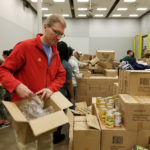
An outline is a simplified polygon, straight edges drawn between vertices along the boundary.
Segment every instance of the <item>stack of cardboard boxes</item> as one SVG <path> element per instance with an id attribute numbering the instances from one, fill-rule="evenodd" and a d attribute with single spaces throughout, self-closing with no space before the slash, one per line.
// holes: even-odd
<path id="1" fill-rule="evenodd" d="M 104 69 L 112 69 L 113 65 L 113 62 L 115 58 L 115 52 L 113 51 L 108 51 L 104 50 L 106 51 L 102 50 L 97 50 L 96 53 L 95 59 L 94 57 L 90 62 L 89 66 L 89 70 L 93 70 L 95 72 L 104 72 Z"/>
<path id="2" fill-rule="evenodd" d="M 126 70 L 121 70 L 119 73 L 119 93 L 122 94 L 128 94 L 138 96 L 142 95 L 143 96 L 149 96 L 150 94 L 150 71 L 148 70 L 130 70 L 124 71 Z"/>
<path id="3" fill-rule="evenodd" d="M 131 150 L 134 145 L 140 145 L 144 147 L 148 146 L 150 143 L 150 96 L 131 96 L 127 94 L 120 94 L 119 97 L 120 99 L 119 110 L 122 114 L 122 126 L 118 128 L 107 128 L 101 120 L 100 121 L 99 113 L 98 109 L 97 109 L 95 104 L 96 102 L 96 98 L 94 97 L 93 96 L 92 101 L 95 111 L 96 109 L 96 114 L 99 122 L 101 131 L 100 150 L 107 150 L 105 149 L 114 150 Z"/>
<path id="4" fill-rule="evenodd" d="M 77 80 L 77 102 L 84 101 L 86 101 L 89 106 L 91 103 L 91 101 L 92 97 L 97 96 L 109 96 L 113 95 L 113 87 L 112 89 L 114 82 L 118 82 L 118 78 L 116 77 L 112 77 L 96 76 L 92 76 L 90 77 L 82 78 Z"/>

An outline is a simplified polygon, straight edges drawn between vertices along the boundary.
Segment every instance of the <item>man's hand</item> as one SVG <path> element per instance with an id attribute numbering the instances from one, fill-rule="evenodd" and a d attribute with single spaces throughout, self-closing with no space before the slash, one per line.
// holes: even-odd
<path id="1" fill-rule="evenodd" d="M 42 95 L 41 98 L 42 100 L 50 98 L 50 97 L 53 93 L 49 88 L 45 88 L 35 93 L 38 95 Z"/>
<path id="2" fill-rule="evenodd" d="M 19 84 L 16 88 L 16 93 L 22 98 L 31 98 L 34 94 L 28 87 L 21 83 L 22 84 Z"/>

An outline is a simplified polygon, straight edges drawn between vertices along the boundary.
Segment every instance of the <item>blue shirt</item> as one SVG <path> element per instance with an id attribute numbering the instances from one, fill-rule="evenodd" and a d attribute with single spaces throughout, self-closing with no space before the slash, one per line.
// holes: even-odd
<path id="1" fill-rule="evenodd" d="M 44 49 L 45 54 L 47 55 L 48 61 L 48 66 L 50 64 L 52 57 L 52 48 L 51 47 L 46 45 L 42 42 L 42 45 Z"/>

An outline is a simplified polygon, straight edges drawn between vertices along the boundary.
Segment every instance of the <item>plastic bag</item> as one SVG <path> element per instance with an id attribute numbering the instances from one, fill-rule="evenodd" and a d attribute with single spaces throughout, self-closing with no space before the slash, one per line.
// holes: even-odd
<path id="1" fill-rule="evenodd" d="M 29 120 L 34 119 L 40 117 L 54 112 L 54 108 L 51 106 L 50 106 L 45 109 L 43 108 L 44 106 L 44 101 L 40 100 L 40 99 L 37 95 L 33 97 L 32 100 L 24 100 L 19 107 L 22 112 L 28 121 Z"/>

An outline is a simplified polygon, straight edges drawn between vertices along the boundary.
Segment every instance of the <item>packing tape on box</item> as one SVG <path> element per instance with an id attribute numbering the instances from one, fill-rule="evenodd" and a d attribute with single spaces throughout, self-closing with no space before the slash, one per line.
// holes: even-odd
<path id="1" fill-rule="evenodd" d="M 140 104 L 138 108 L 140 109 L 144 109 L 145 105 L 144 107 L 144 102 L 139 98 L 136 96 L 132 96 L 137 102 L 141 104 L 141 106 Z"/>

